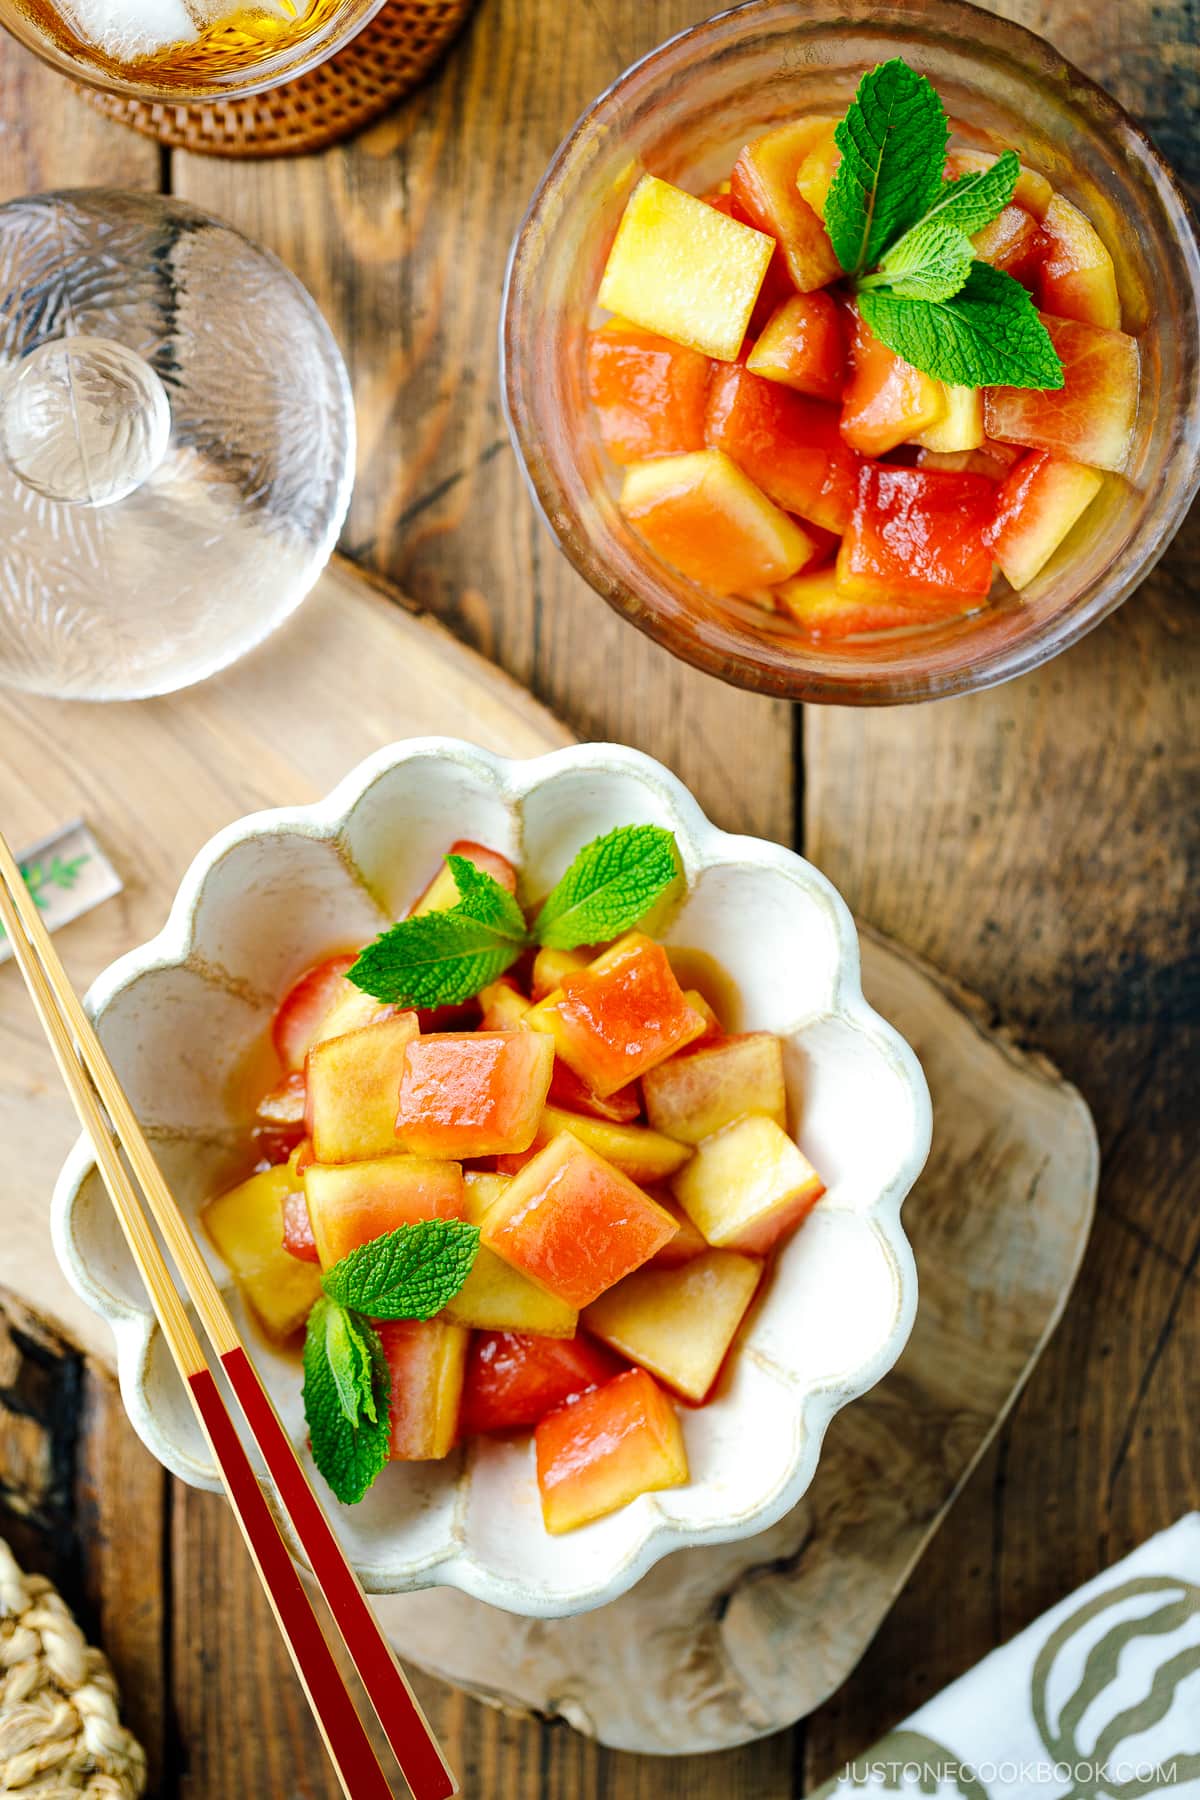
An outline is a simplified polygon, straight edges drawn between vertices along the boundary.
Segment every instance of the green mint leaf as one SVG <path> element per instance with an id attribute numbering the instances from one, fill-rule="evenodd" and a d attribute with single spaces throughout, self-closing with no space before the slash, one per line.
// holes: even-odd
<path id="1" fill-rule="evenodd" d="M 972 386 L 1000 385 L 1041 389 L 1061 389 L 1064 380 L 1061 362 L 1026 290 L 1012 277 L 976 261 L 963 288 L 949 299 L 937 301 L 901 297 L 883 288 L 861 293 L 857 301 L 866 324 L 887 346 L 915 367 L 948 383 Z"/>
<path id="2" fill-rule="evenodd" d="M 351 1426 L 358 1426 L 360 1411 L 373 1423 L 378 1421 L 373 1391 L 370 1347 L 353 1316 L 339 1306 L 332 1306 L 324 1312 L 325 1352 L 344 1415 Z"/>
<path id="3" fill-rule="evenodd" d="M 505 972 L 519 956 L 521 947 L 487 925 L 454 909 L 444 913 L 432 913 L 400 922 L 364 950 L 347 975 L 359 988 L 382 1002 L 420 1009 L 465 1002 Z"/>
<path id="4" fill-rule="evenodd" d="M 842 154 L 825 202 L 824 219 L 836 255 L 846 273 L 855 274 L 874 265 L 889 246 L 936 202 L 942 187 L 948 129 L 944 108 L 935 88 L 900 59 L 894 59 L 864 74 L 851 106 L 835 130 L 835 143 Z"/>
<path id="5" fill-rule="evenodd" d="M 348 979 L 379 1001 L 403 1006 L 426 1008 L 459 1003 L 472 997 L 511 966 L 528 940 L 524 918 L 515 899 L 493 878 L 460 856 L 447 857 L 460 898 L 453 907 L 399 921 L 363 950 L 348 973 Z"/>
<path id="6" fill-rule="evenodd" d="M 856 285 L 860 293 L 884 286 L 893 294 L 901 297 L 936 301 L 950 298 L 963 287 L 969 276 L 974 257 L 971 241 L 958 227 L 929 215 L 903 235 L 883 258 L 878 273 L 864 277 Z"/>
<path id="7" fill-rule="evenodd" d="M 564 949 L 608 941 L 636 925 L 678 876 L 681 868 L 673 834 L 662 827 L 643 825 L 617 828 L 589 843 L 578 853 L 541 908 L 532 930 L 536 940 L 549 948 Z"/>
<path id="8" fill-rule="evenodd" d="M 339 1501 L 351 1505 L 361 1500 L 389 1459 L 390 1443 L 389 1408 L 391 1376 L 377 1335 L 365 1319 L 349 1319 L 332 1300 L 320 1298 L 310 1313 L 305 1340 L 303 1402 L 315 1463 Z M 365 1354 L 368 1373 L 365 1392 L 358 1386 L 359 1421 L 352 1423 L 343 1398 L 348 1378 L 346 1365 L 336 1372 L 333 1357 L 357 1358 L 359 1346 Z"/>
<path id="9" fill-rule="evenodd" d="M 1010 203 L 1020 171 L 1020 160 L 1014 151 L 1006 150 L 987 168 L 967 173 L 943 184 L 941 193 L 926 215 L 927 219 L 939 218 L 970 236 L 982 229 Z"/>
<path id="10" fill-rule="evenodd" d="M 894 242 L 881 259 L 878 272 L 861 278 L 856 285 L 861 292 L 884 286 L 899 297 L 937 301 L 951 298 L 966 284 L 975 257 L 970 235 L 980 230 L 1009 203 L 1021 165 L 1014 151 L 1006 151 L 990 167 L 943 183 L 938 197 L 919 221 Z"/>
<path id="11" fill-rule="evenodd" d="M 514 896 L 493 877 L 467 859 L 457 855 L 448 855 L 445 859 L 452 873 L 459 896 L 458 906 L 476 920 L 493 926 L 496 930 L 522 946 L 528 941 L 524 916 Z"/>
<path id="12" fill-rule="evenodd" d="M 438 1312 L 460 1291 L 474 1262 L 479 1242 L 479 1228 L 457 1220 L 435 1219 L 400 1227 L 355 1249 L 326 1272 L 322 1286 L 331 1300 L 377 1319 L 428 1319 Z"/>

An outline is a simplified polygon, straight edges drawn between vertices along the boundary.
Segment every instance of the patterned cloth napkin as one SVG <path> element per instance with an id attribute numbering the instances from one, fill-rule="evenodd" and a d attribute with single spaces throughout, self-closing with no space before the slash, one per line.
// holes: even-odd
<path id="1" fill-rule="evenodd" d="M 1122 1800 L 1161 1794 L 1176 1800 L 1200 1800 L 1200 1513 L 1192 1513 L 1084 1586 L 933 1699 L 819 1790 L 817 1796 L 935 1796 L 942 1800 Z"/>

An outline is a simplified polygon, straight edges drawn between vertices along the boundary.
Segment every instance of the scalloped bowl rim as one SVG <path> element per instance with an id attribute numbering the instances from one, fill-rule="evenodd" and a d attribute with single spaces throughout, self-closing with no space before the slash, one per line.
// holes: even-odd
<path id="1" fill-rule="evenodd" d="M 619 1597 L 664 1556 L 678 1549 L 736 1541 L 764 1531 L 797 1505 L 814 1477 L 826 1428 L 841 1408 L 870 1389 L 895 1364 L 912 1330 L 917 1304 L 917 1268 L 900 1220 L 900 1207 L 926 1162 L 932 1134 L 931 1102 L 923 1073 L 912 1047 L 866 1002 L 861 985 L 858 935 L 849 909 L 830 882 L 799 854 L 769 841 L 725 832 L 712 824 L 682 782 L 648 755 L 617 745 L 596 743 L 565 747 L 533 758 L 506 758 L 457 739 L 426 737 L 400 741 L 365 758 L 321 800 L 252 813 L 217 832 L 197 854 L 182 878 L 165 925 L 155 937 L 118 958 L 96 977 L 84 1000 L 100 1028 L 106 1010 L 136 979 L 183 964 L 196 950 L 196 916 L 208 876 L 232 849 L 258 837 L 294 835 L 336 840 L 356 806 L 379 779 L 404 762 L 431 756 L 451 758 L 486 773 L 514 807 L 565 771 L 625 772 L 651 787 L 666 801 L 698 866 L 748 864 L 789 875 L 827 908 L 837 934 L 837 968 L 830 1006 L 818 1016 L 848 1022 L 883 1051 L 906 1087 L 914 1126 L 892 1180 L 862 1212 L 894 1270 L 898 1297 L 891 1329 L 875 1352 L 852 1369 L 802 1387 L 793 1379 L 792 1453 L 786 1477 L 754 1507 L 705 1527 L 687 1526 L 655 1510 L 635 1549 L 600 1579 L 579 1584 L 569 1595 L 541 1593 L 488 1568 L 457 1543 L 435 1554 L 355 1564 L 366 1590 L 384 1594 L 446 1584 L 507 1612 L 534 1617 L 568 1617 Z M 148 1396 L 146 1380 L 157 1324 L 148 1307 L 135 1306 L 94 1277 L 75 1232 L 75 1207 L 96 1160 L 82 1137 L 69 1152 L 54 1188 L 50 1226 L 56 1255 L 72 1287 L 114 1331 L 121 1399 L 139 1436 L 163 1466 L 194 1487 L 221 1490 L 213 1464 L 192 1457 L 164 1430 Z M 304 1560 L 288 1528 L 293 1553 Z"/>

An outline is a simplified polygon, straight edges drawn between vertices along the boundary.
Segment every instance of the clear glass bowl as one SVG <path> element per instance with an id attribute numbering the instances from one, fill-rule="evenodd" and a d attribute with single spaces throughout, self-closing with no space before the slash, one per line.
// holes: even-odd
<path id="1" fill-rule="evenodd" d="M 586 112 L 555 155 L 512 247 L 502 318 L 503 381 L 510 428 L 535 498 L 571 562 L 620 613 L 680 657 L 735 684 L 788 698 L 854 704 L 899 703 L 979 689 L 1030 670 L 1077 640 L 1127 598 L 1170 541 L 1200 480 L 1200 249 L 1185 201 L 1162 157 L 1123 109 L 1035 34 L 960 0 L 754 0 L 675 37 L 625 72 Z M 1010 144 L 1090 216 L 1114 257 L 1126 323 L 1142 346 L 1142 392 L 1128 480 L 1110 477 L 1084 521 L 1020 600 L 1010 595 L 971 619 L 872 640 L 819 644 L 750 604 L 714 597 L 658 560 L 623 520 L 616 504 L 616 473 L 607 462 L 586 401 L 585 348 L 600 276 L 627 194 L 645 169 L 699 193 L 724 176 L 745 140 L 794 116 L 845 111 L 862 71 L 897 54 L 927 75 L 943 96 L 956 136 L 986 149 Z"/>
<path id="2" fill-rule="evenodd" d="M 224 18 L 214 22 L 201 46 L 186 39 L 190 15 L 210 9 L 180 0 L 0 0 L 0 24 L 41 58 L 76 81 L 124 97 L 177 104 L 252 96 L 294 80 L 333 56 L 380 11 L 386 0 L 259 0 L 228 0 Z M 115 38 L 106 50 L 98 29 L 89 32 L 87 22 L 104 19 L 120 25 L 132 53 L 123 54 Z M 178 32 L 165 27 L 162 47 L 147 55 L 157 23 L 164 15 L 178 24 Z M 173 36 L 188 48 L 173 48 L 167 40 Z"/>

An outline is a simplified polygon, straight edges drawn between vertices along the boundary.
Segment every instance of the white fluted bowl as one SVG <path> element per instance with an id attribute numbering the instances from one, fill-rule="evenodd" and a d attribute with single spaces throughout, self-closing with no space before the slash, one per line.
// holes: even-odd
<path id="1" fill-rule="evenodd" d="M 931 1126 L 929 1094 L 914 1052 L 863 1000 L 853 919 L 833 887 L 802 858 L 774 844 L 717 831 L 678 781 L 652 759 L 613 745 L 586 745 L 511 762 L 455 740 L 416 739 L 380 751 L 317 804 L 256 814 L 217 834 L 191 865 L 160 936 L 116 961 L 93 985 L 87 1004 L 177 1197 L 192 1218 L 243 1158 L 252 1090 L 239 1079 L 290 980 L 333 947 L 367 939 L 406 909 L 452 838 L 481 840 L 515 859 L 533 894 L 547 890 L 582 844 L 618 824 L 652 821 L 675 831 L 689 888 L 665 941 L 717 957 L 738 993 L 731 1029 L 767 1028 L 785 1038 L 791 1128 L 829 1185 L 825 1197 L 782 1253 L 746 1324 L 717 1399 L 701 1410 L 681 1409 L 692 1476 L 685 1488 L 644 1496 L 617 1514 L 555 1539 L 541 1525 L 529 1438 L 474 1441 L 443 1463 L 390 1465 L 358 1508 L 333 1507 L 345 1546 L 368 1590 L 389 1593 L 447 1583 L 514 1613 L 552 1617 L 583 1611 L 617 1597 L 670 1550 L 746 1537 L 777 1521 L 810 1485 L 828 1420 L 893 1366 L 914 1323 L 917 1280 L 899 1209 L 927 1157 Z M 84 1143 L 65 1164 L 53 1197 L 54 1246 L 70 1282 L 114 1330 L 123 1398 L 134 1426 L 155 1457 L 186 1482 L 215 1489 L 218 1479 Z M 247 1317 L 226 1269 L 212 1259 L 284 1420 L 323 1494 L 306 1446 L 298 1361 L 268 1348 Z"/>

